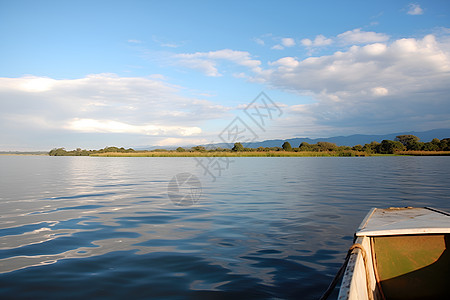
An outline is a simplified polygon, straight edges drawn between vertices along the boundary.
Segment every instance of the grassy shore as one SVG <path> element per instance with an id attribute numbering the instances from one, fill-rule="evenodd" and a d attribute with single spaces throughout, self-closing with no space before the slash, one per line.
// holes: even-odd
<path id="1" fill-rule="evenodd" d="M 256 152 L 258 151 L 230 152 L 213 151 L 209 152 L 187 152 L 165 151 L 162 152 L 150 151 L 144 152 L 122 153 L 105 153 L 93 154 L 90 156 L 101 157 L 328 157 L 351 156 L 368 156 L 368 154 L 364 152 L 353 151 L 337 152 L 329 151 L 331 152 L 298 152 L 276 151 L 270 151 Z"/>
<path id="2" fill-rule="evenodd" d="M 402 152 L 397 152 L 397 155 L 419 156 L 450 156 L 450 151 L 400 151 Z"/>
<path id="3" fill-rule="evenodd" d="M 256 151 L 230 152 L 215 151 L 205 152 L 194 151 L 194 152 L 186 151 L 188 152 L 166 151 L 143 151 L 127 153 L 110 152 L 104 153 L 92 154 L 89 156 L 98 157 L 353 157 L 376 156 L 450 156 L 450 151 L 404 151 L 393 154 L 372 154 L 365 152 L 351 150 L 353 151 L 331 151 L 323 152 L 303 151 L 299 152 L 277 151 L 264 151 L 260 152 Z"/>

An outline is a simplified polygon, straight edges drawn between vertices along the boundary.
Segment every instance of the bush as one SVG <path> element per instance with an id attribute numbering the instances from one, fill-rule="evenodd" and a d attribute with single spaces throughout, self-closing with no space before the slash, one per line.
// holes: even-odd
<path id="1" fill-rule="evenodd" d="M 237 152 L 242 151 L 246 150 L 245 149 L 242 144 L 237 142 L 236 144 L 235 142 L 233 149 L 232 147 L 232 151 L 236 151 Z"/>
<path id="2" fill-rule="evenodd" d="M 292 151 L 292 148 L 289 142 L 287 142 L 287 141 L 283 143 L 282 147 L 284 150 L 285 151 Z"/>

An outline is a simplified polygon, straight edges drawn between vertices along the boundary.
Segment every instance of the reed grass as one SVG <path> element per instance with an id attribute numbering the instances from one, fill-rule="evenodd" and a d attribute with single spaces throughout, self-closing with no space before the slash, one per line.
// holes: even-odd
<path id="1" fill-rule="evenodd" d="M 276 151 L 263 151 L 259 152 L 255 151 L 244 152 L 222 152 L 218 151 L 206 152 L 187 152 L 165 151 L 160 152 L 154 151 L 142 151 L 138 152 L 122 153 L 115 152 L 91 154 L 91 156 L 98 157 L 327 157 L 350 156 L 368 156 L 370 155 L 364 152 L 352 151 L 338 152 L 340 151 L 318 152 L 298 152 Z"/>
<path id="2" fill-rule="evenodd" d="M 450 151 L 421 151 L 423 150 L 415 151 L 411 150 L 409 151 L 401 151 L 396 153 L 397 155 L 401 155 L 420 156 L 450 156 Z"/>

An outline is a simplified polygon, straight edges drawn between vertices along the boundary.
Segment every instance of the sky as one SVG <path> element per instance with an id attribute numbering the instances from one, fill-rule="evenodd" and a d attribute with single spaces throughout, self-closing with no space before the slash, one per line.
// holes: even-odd
<path id="1" fill-rule="evenodd" d="M 46 1 L 0 0 L 0 151 L 48 150 L 61 147 L 68 149 L 96 149 L 112 146 L 136 148 L 157 145 L 163 147 L 208 144 L 224 141 L 224 132 L 232 127 L 250 131 L 254 140 L 281 139 L 296 137 L 314 138 L 358 134 L 377 134 L 450 128 L 450 0 L 412 1 L 180 1 L 94 1 Z M 266 103 L 276 108 L 276 113 L 266 118 L 262 127 L 245 109 Z"/>

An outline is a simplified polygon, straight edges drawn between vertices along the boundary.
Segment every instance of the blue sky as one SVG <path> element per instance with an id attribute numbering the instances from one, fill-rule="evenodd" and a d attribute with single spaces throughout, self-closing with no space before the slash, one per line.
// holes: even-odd
<path id="1" fill-rule="evenodd" d="M 298 137 L 324 137 L 336 135 L 371 134 L 450 127 L 450 1 L 146 1 L 0 1 L 0 150 L 46 150 L 56 147 L 77 148 L 100 148 L 111 145 L 130 147 L 150 145 L 194 145 L 220 141 L 218 136 L 236 116 L 245 117 L 241 110 L 263 90 L 284 113 L 257 133 L 259 140 Z"/>

